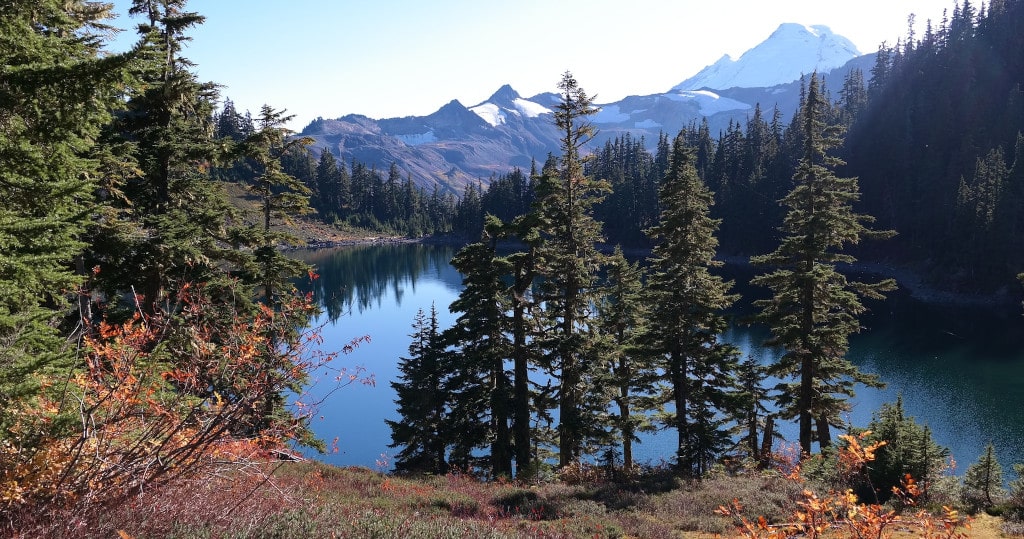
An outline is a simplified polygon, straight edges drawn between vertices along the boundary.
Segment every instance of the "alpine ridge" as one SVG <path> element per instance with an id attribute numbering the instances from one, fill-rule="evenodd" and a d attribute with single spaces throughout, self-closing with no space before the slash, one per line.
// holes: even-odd
<path id="1" fill-rule="evenodd" d="M 558 153 L 559 143 L 551 114 L 559 99 L 558 93 L 544 93 L 524 98 L 510 84 L 503 85 L 484 102 L 468 107 L 454 99 L 430 115 L 375 120 L 361 115 L 350 115 L 332 120 L 317 118 L 300 133 L 313 139 L 314 153 L 326 148 L 342 160 L 354 159 L 384 171 L 393 163 L 418 185 L 431 189 L 435 186 L 460 196 L 470 183 L 488 183 L 493 177 L 518 168 L 528 171 L 532 163 L 543 163 L 549 153 Z M 743 122 L 757 104 L 769 115 L 776 106 L 785 119 L 792 116 L 798 104 L 801 77 L 816 71 L 826 80 L 839 79 L 854 67 L 868 73 L 875 55 L 861 55 L 849 40 L 832 32 L 828 27 L 788 23 L 780 25 L 768 38 L 735 60 L 727 55 L 664 93 L 641 96 L 629 96 L 617 102 L 598 104 L 600 112 L 589 119 L 599 131 L 589 147 L 593 149 L 627 132 L 653 148 L 662 132 L 672 136 L 684 127 L 706 119 L 713 133 L 724 130 L 730 122 Z"/>

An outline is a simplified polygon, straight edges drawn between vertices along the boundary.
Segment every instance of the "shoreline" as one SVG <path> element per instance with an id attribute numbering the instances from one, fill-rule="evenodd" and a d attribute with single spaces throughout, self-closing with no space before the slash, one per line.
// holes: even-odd
<path id="1" fill-rule="evenodd" d="M 899 290 L 905 291 L 912 298 L 923 303 L 939 305 L 945 304 L 968 307 L 992 307 L 1007 308 L 1021 305 L 1021 298 L 1015 297 L 1006 288 L 991 294 L 962 292 L 941 289 L 929 284 L 914 269 L 881 262 L 858 261 L 851 264 L 841 264 L 837 267 L 846 274 L 859 273 L 895 279 Z M 749 257 L 731 255 L 718 257 L 714 259 L 730 264 L 751 267 Z"/>
<path id="2" fill-rule="evenodd" d="M 852 264 L 840 265 L 840 269 L 848 273 L 864 273 L 886 278 L 896 279 L 899 288 L 907 292 L 913 299 L 930 304 L 946 304 L 973 307 L 1000 307 L 1007 308 L 1021 305 L 1021 298 L 1012 294 L 1008 286 L 991 294 L 960 292 L 942 289 L 929 284 L 913 269 L 882 262 L 858 261 Z M 300 246 L 293 248 L 314 250 L 367 245 L 407 244 L 416 243 L 440 245 L 459 245 L 469 243 L 463 238 L 440 236 L 430 236 L 419 238 L 410 238 L 402 236 L 368 236 L 368 237 L 323 240 L 308 240 L 305 246 Z M 727 264 L 746 266 L 751 266 L 749 257 L 734 255 L 718 255 L 714 259 Z M 650 249 L 634 248 L 626 250 L 633 256 L 648 256 Z"/>

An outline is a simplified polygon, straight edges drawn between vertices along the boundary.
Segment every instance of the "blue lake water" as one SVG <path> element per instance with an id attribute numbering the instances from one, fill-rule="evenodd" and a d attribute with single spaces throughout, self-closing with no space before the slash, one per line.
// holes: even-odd
<path id="1" fill-rule="evenodd" d="M 1011 462 L 1024 462 L 1024 321 L 1020 307 L 969 307 L 921 303 L 904 292 L 896 292 L 883 302 L 869 302 L 870 313 L 861 319 L 865 330 L 851 339 L 850 359 L 863 371 L 878 374 L 887 385 L 884 389 L 859 388 L 847 419 L 854 425 L 865 426 L 880 406 L 902 395 L 907 413 L 931 428 L 936 442 L 951 449 L 960 473 L 981 454 L 991 440 L 1008 477 Z M 374 386 L 354 384 L 335 391 L 330 372 L 321 373 L 321 381 L 310 388 L 311 400 L 323 400 L 312 426 L 316 434 L 328 443 L 337 438 L 339 451 L 316 457 L 333 464 L 388 468 L 395 449 L 389 447 L 390 431 L 384 419 L 397 419 L 391 382 L 397 378 L 397 359 L 407 354 L 415 313 L 436 306 L 442 328 L 450 326 L 455 318 L 447 309 L 461 289 L 461 277 L 448 263 L 456 249 L 449 246 L 402 244 L 361 246 L 302 252 L 298 256 L 316 267 L 320 276 L 313 289 L 325 312 L 316 322 L 324 338 L 323 349 L 334 350 L 356 337 L 368 334 L 371 341 L 337 360 L 337 366 L 366 369 L 377 380 Z M 733 325 L 722 337 L 761 363 L 770 363 L 777 352 L 762 345 L 768 335 L 767 328 Z M 659 462 L 674 455 L 675 432 L 646 436 L 634 452 L 639 461 Z M 722 272 L 738 283 L 737 290 L 748 298 L 765 292 L 743 285 L 754 273 L 747 267 L 725 267 Z M 795 425 L 782 423 L 782 434 L 790 441 L 797 439 Z M 738 307 L 741 314 L 749 309 L 746 299 Z"/>

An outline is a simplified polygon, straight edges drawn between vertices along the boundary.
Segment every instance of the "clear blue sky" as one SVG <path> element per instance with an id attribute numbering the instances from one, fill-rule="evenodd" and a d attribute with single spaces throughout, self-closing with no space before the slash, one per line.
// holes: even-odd
<path id="1" fill-rule="evenodd" d="M 928 18 L 937 26 L 947 8 L 951 14 L 954 0 L 618 0 L 408 0 L 192 0 L 188 8 L 207 17 L 206 23 L 194 30 L 185 56 L 197 64 L 199 79 L 223 84 L 222 96 L 231 98 L 240 110 L 256 113 L 264 103 L 296 115 L 291 127 L 298 130 L 315 117 L 333 118 L 354 112 L 376 118 L 429 114 L 455 98 L 467 106 L 479 104 L 506 82 L 526 97 L 553 90 L 565 69 L 573 72 L 582 87 L 602 104 L 628 96 L 664 92 L 727 53 L 737 57 L 769 36 L 780 23 L 823 24 L 852 41 L 864 53 L 875 51 L 882 40 L 891 43 L 906 34 L 908 14 L 915 13 L 919 37 Z M 127 48 L 135 39 L 135 21 L 126 16 L 131 0 L 113 0 L 120 16 L 113 24 L 126 28 L 113 48 Z"/>

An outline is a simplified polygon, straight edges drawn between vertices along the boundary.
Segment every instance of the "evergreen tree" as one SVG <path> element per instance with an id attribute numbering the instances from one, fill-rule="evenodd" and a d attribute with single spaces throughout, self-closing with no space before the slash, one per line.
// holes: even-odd
<path id="1" fill-rule="evenodd" d="M 846 357 L 849 335 L 860 330 L 857 318 L 865 309 L 859 298 L 882 299 L 882 293 L 896 287 L 891 279 L 872 284 L 849 281 L 837 268 L 836 264 L 853 262 L 855 258 L 840 251 L 846 245 L 859 243 L 861 238 L 889 237 L 892 233 L 871 231 L 866 225 L 872 218 L 853 212 L 852 205 L 859 197 L 856 178 L 838 178 L 832 171 L 843 162 L 827 153 L 841 142 L 839 127 L 826 125 L 829 105 L 821 94 L 816 73 L 811 76 L 804 104 L 799 113 L 802 130 L 803 153 L 793 178 L 796 187 L 781 201 L 789 209 L 781 229 L 786 235 L 775 252 L 751 258 L 754 264 L 774 267 L 773 271 L 753 278 L 752 284 L 771 288 L 773 298 L 754 302 L 761 309 L 758 320 L 768 324 L 772 332 L 769 344 L 780 346 L 784 351 L 770 371 L 775 377 L 796 379 L 780 386 L 778 404 L 788 417 L 798 418 L 800 448 L 807 455 L 816 439 L 823 448 L 831 443 L 830 425 L 838 425 L 847 398 L 852 396 L 854 383 L 878 385 L 877 378 L 860 372 Z"/>
<path id="2" fill-rule="evenodd" d="M 341 212 L 343 196 L 342 192 L 343 184 L 342 172 L 334 155 L 325 147 L 321 152 L 316 171 L 316 202 L 315 207 L 323 218 L 328 219 L 338 216 Z"/>
<path id="3" fill-rule="evenodd" d="M 252 134 L 255 128 L 250 117 L 241 115 L 235 107 L 234 102 L 230 99 L 226 97 L 221 112 L 217 115 L 215 120 L 216 130 L 215 136 L 218 138 L 227 138 L 235 142 L 240 142 Z"/>
<path id="4" fill-rule="evenodd" d="M 763 385 L 767 370 L 752 358 L 748 357 L 739 364 L 737 371 L 737 392 L 734 396 L 731 408 L 735 410 L 737 425 L 737 431 L 741 436 L 740 446 L 747 456 L 763 467 L 769 465 L 770 455 L 762 451 L 767 442 L 769 450 L 772 434 L 768 425 L 772 420 L 764 403 L 768 402 L 768 391 Z M 764 437 L 759 445 L 758 432 L 764 432 Z"/>
<path id="5" fill-rule="evenodd" d="M 443 474 L 448 471 L 446 455 L 449 440 L 446 428 L 448 397 L 444 389 L 445 371 L 444 352 L 439 332 L 436 309 L 432 306 L 429 317 L 421 308 L 415 316 L 408 357 L 399 358 L 399 379 L 390 383 L 396 393 L 397 413 L 402 417 L 400 421 L 385 420 L 391 430 L 392 448 L 402 448 L 395 457 L 395 468 L 398 472 Z"/>
<path id="6" fill-rule="evenodd" d="M 188 283 L 212 282 L 223 275 L 222 264 L 230 255 L 224 228 L 230 210 L 222 187 L 211 180 L 207 170 L 217 156 L 213 139 L 212 110 L 217 97 L 215 84 L 198 82 L 190 69 L 193 64 L 179 54 L 188 40 L 186 31 L 204 21 L 202 16 L 185 10 L 186 0 L 134 0 L 130 13 L 145 18 L 138 28 L 142 39 L 137 47 L 139 91 L 132 95 L 114 127 L 112 143 L 124 142 L 134 147 L 135 172 L 116 187 L 124 198 L 115 201 L 119 219 L 106 219 L 94 234 L 94 264 L 102 266 L 100 277 L 113 298 L 132 289 L 142 295 L 141 310 L 148 315 L 156 313 L 159 304 L 173 305 L 178 288 Z"/>
<path id="7" fill-rule="evenodd" d="M 518 218 L 506 227 L 505 234 L 519 240 L 524 247 L 505 256 L 511 268 L 510 283 L 508 291 L 511 307 L 511 321 L 512 345 L 510 353 L 513 365 L 512 424 L 518 478 L 532 477 L 536 470 L 537 455 L 533 453 L 533 445 L 537 439 L 531 426 L 532 412 L 531 399 L 534 395 L 531 391 L 529 376 L 532 366 L 537 364 L 540 353 L 538 349 L 538 334 L 535 330 L 538 321 L 531 314 L 537 306 L 533 293 L 538 272 L 537 263 L 538 251 L 541 240 L 539 233 L 539 216 L 533 211 Z"/>
<path id="8" fill-rule="evenodd" d="M 276 306 L 281 295 L 291 291 L 290 281 L 308 269 L 304 263 L 283 254 L 279 248 L 282 244 L 297 244 L 299 240 L 290 234 L 273 228 L 279 221 L 290 222 L 292 217 L 309 212 L 309 189 L 300 181 L 282 170 L 282 159 L 287 152 L 296 151 L 312 141 L 307 138 L 289 138 L 290 133 L 283 125 L 292 118 L 264 104 L 257 122 L 257 131 L 246 139 L 241 146 L 243 155 L 254 162 L 257 175 L 246 187 L 258 199 L 259 223 L 257 229 L 250 229 L 246 238 L 236 233 L 236 241 L 253 249 L 254 257 L 253 264 L 249 271 L 256 285 L 260 287 L 263 300 L 267 305 Z"/>
<path id="9" fill-rule="evenodd" d="M 980 456 L 978 461 L 967 467 L 963 480 L 963 490 L 961 498 L 972 513 L 982 509 L 986 510 L 992 508 L 1003 499 L 1006 493 L 1003 487 L 1002 469 L 995 455 L 995 448 L 990 442 L 985 449 L 985 453 Z"/>
<path id="10" fill-rule="evenodd" d="M 1017 478 L 1009 483 L 1009 493 L 1007 519 L 1014 519 L 1017 521 L 1024 521 L 1024 463 L 1016 463 L 1012 466 Z"/>
<path id="11" fill-rule="evenodd" d="M 840 114 L 843 125 L 851 126 L 863 112 L 867 105 L 868 99 L 867 88 L 865 87 L 863 71 L 859 69 L 853 69 L 846 75 L 840 94 Z"/>
<path id="12" fill-rule="evenodd" d="M 595 246 L 601 240 L 600 223 L 593 218 L 592 208 L 608 190 L 606 182 L 594 180 L 584 174 L 581 148 L 593 137 L 595 130 L 586 118 L 596 112 L 591 99 L 577 83 L 571 73 L 566 72 L 559 84 L 561 99 L 555 107 L 554 120 L 559 132 L 562 155 L 556 166 L 544 166 L 537 188 L 538 213 L 541 220 L 540 230 L 543 241 L 538 253 L 545 327 L 542 346 L 548 353 L 551 374 L 558 379 L 559 423 L 559 464 L 563 466 L 578 462 L 588 441 L 601 432 L 595 419 L 604 409 L 603 405 L 591 401 L 586 389 L 597 390 L 587 379 L 596 372 L 596 365 L 589 358 L 592 344 L 590 318 L 596 290 L 597 274 L 603 259 Z"/>
<path id="13" fill-rule="evenodd" d="M 458 202 L 456 208 L 453 225 L 453 231 L 465 237 L 473 237 L 479 235 L 483 228 L 483 221 L 484 215 L 482 211 L 481 200 L 481 192 L 479 187 L 470 183 L 465 189 L 463 196 Z"/>
<path id="14" fill-rule="evenodd" d="M 510 354 L 508 303 L 504 278 L 511 270 L 508 260 L 496 255 L 496 241 L 502 225 L 497 219 L 490 217 L 481 241 L 463 247 L 450 262 L 462 274 L 464 288 L 449 309 L 454 313 L 460 313 L 454 325 L 443 333 L 445 342 L 454 348 L 450 381 L 448 386 L 452 401 L 451 423 L 453 432 L 458 433 L 454 438 L 453 462 L 464 464 L 468 462 L 474 449 L 490 445 L 490 471 L 493 477 L 511 476 L 513 455 L 510 425 L 512 384 L 506 371 L 505 363 Z"/>
<path id="15" fill-rule="evenodd" d="M 673 405 L 672 411 L 661 413 L 663 424 L 677 430 L 676 463 L 678 473 L 699 478 L 727 446 L 730 435 L 725 423 L 728 395 L 734 391 L 738 356 L 736 348 L 719 341 L 719 334 L 728 327 L 722 311 L 734 303 L 738 296 L 729 294 L 730 284 L 711 274 L 710 269 L 722 264 L 714 259 L 717 241 L 714 235 L 720 221 L 709 217 L 712 195 L 697 175 L 693 162 L 693 151 L 685 145 L 684 137 L 676 136 L 668 169 L 660 190 L 661 215 L 658 224 L 648 232 L 655 241 L 647 287 L 651 312 L 645 339 L 647 352 L 658 359 L 658 365 L 666 378 L 660 402 Z"/>
<path id="16" fill-rule="evenodd" d="M 96 209 L 92 203 L 98 173 L 108 157 L 97 144 L 101 127 L 111 120 L 109 112 L 123 90 L 126 57 L 101 54 L 111 6 L 90 1 L 4 1 L 0 23 L 0 252 L 0 444 L 8 435 L 8 406 L 40 390 L 41 374 L 71 364 L 64 346 L 66 332 L 58 327 L 84 280 L 83 234 Z M 83 296 L 81 316 L 88 319 L 88 296 Z M 75 274 L 76 261 L 80 275 Z"/>
<path id="17" fill-rule="evenodd" d="M 649 426 L 646 413 L 657 375 L 654 365 L 639 345 L 639 336 L 644 330 L 644 322 L 647 310 L 644 303 L 642 273 L 638 263 L 629 263 L 619 246 L 607 260 L 607 275 L 604 293 L 598 303 L 598 324 L 602 332 L 607 338 L 606 366 L 615 389 L 613 401 L 618 413 L 610 418 L 615 437 L 621 444 L 623 467 L 627 472 L 632 471 L 634 463 L 632 445 L 639 440 L 636 433 Z"/>
<path id="18" fill-rule="evenodd" d="M 893 487 L 898 487 L 908 473 L 923 487 L 925 497 L 932 483 L 937 480 L 949 454 L 949 449 L 936 445 L 928 427 L 917 424 L 913 417 L 906 416 L 901 395 L 893 404 L 886 403 L 873 417 L 867 428 L 871 433 L 867 440 L 872 443 L 884 441 L 885 445 L 876 451 L 876 458 L 868 469 L 871 491 L 865 492 L 863 488 L 859 494 L 862 499 L 875 500 L 882 504 L 890 497 Z"/>
<path id="19" fill-rule="evenodd" d="M 955 215 L 957 222 L 959 241 L 964 247 L 957 255 L 962 258 L 957 264 L 973 268 L 976 277 L 987 280 L 993 280 L 1009 273 L 1008 256 L 1000 247 L 1008 236 L 1008 229 L 1012 224 L 1012 218 L 1001 213 L 1018 210 L 1006 205 L 1011 171 L 1005 160 L 1003 151 L 999 148 L 990 151 L 984 158 L 977 158 L 973 176 L 968 180 L 962 177 L 959 185 Z"/>

